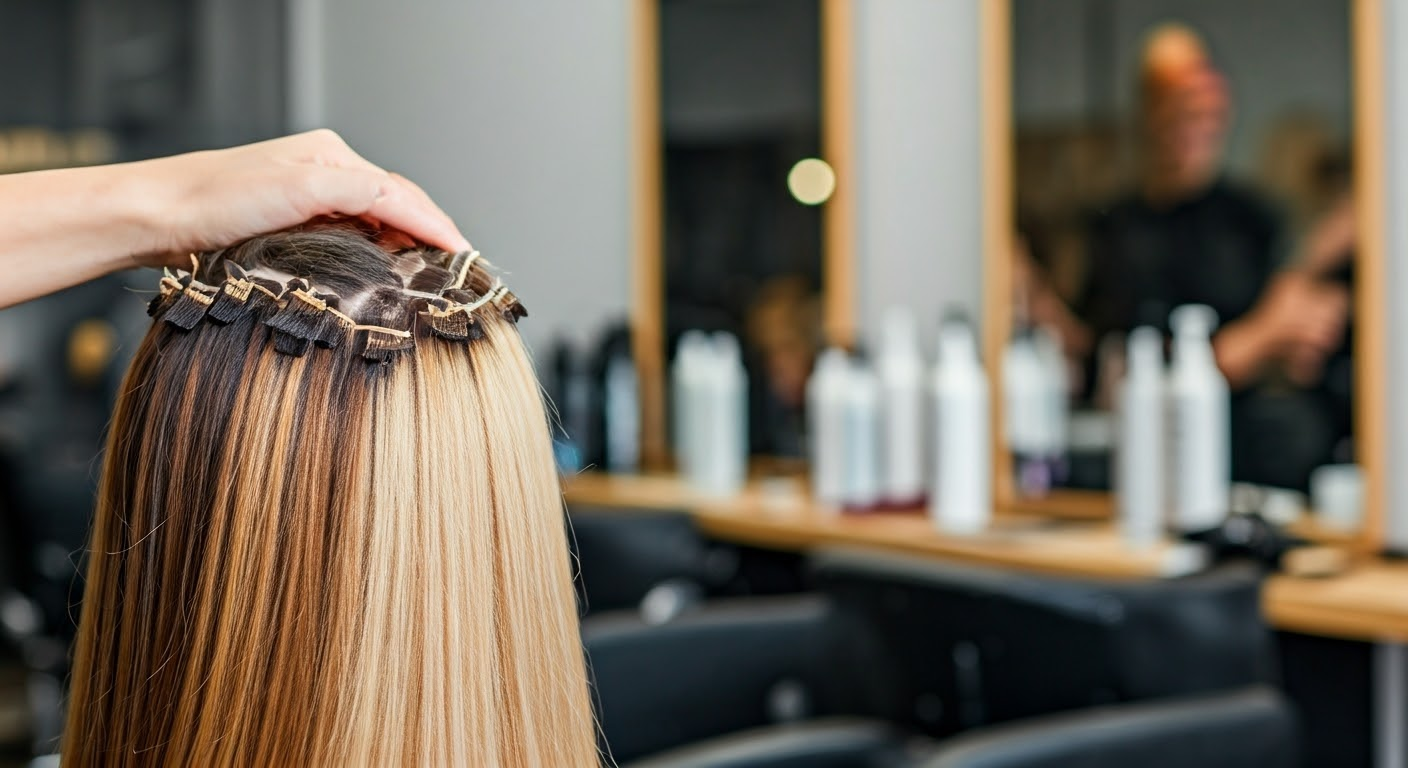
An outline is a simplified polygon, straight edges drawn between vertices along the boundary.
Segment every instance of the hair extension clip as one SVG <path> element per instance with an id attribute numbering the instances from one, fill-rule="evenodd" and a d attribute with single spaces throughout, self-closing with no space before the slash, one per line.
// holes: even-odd
<path id="1" fill-rule="evenodd" d="M 414 339 L 411 331 L 371 325 L 354 325 L 351 329 L 354 334 L 356 350 L 361 356 L 370 361 L 388 365 L 398 354 L 414 348 Z"/>
<path id="2" fill-rule="evenodd" d="M 284 303 L 278 311 L 264 322 L 274 331 L 276 351 L 298 357 L 304 356 L 312 344 L 331 349 L 337 347 L 341 342 L 351 321 L 348 317 L 329 305 L 335 297 L 315 294 L 306 280 L 296 278 L 286 286 Z"/>

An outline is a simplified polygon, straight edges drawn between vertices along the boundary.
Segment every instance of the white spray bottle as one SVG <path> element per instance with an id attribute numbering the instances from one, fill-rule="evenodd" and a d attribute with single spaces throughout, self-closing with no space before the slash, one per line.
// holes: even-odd
<path id="1" fill-rule="evenodd" d="M 747 384 L 738 341 L 733 335 L 725 332 L 715 332 L 706 353 L 707 362 L 702 380 L 700 404 L 696 423 L 702 439 L 689 449 L 699 451 L 701 458 L 695 489 L 712 496 L 731 496 L 741 491 L 746 479 L 748 451 L 747 416 Z"/>
<path id="2" fill-rule="evenodd" d="M 845 473 L 844 508 L 853 511 L 865 511 L 873 509 L 881 500 L 881 485 L 880 459 L 882 424 L 880 379 L 864 361 L 855 360 L 850 363 L 845 400 L 844 436 L 845 448 Z"/>
<path id="3" fill-rule="evenodd" d="M 925 478 L 924 411 L 924 366 L 921 356 L 917 322 L 908 308 L 895 306 L 888 309 L 883 318 L 878 361 L 883 419 L 882 471 L 880 500 L 882 504 L 897 507 L 910 507 L 922 504 L 926 490 Z"/>
<path id="4" fill-rule="evenodd" d="M 978 533 L 986 528 L 992 514 L 990 418 L 988 379 L 980 361 L 971 329 L 964 321 L 950 319 L 940 330 L 939 361 L 934 383 L 936 430 L 936 469 L 930 501 L 930 513 L 939 529 L 947 533 L 962 535 Z"/>
<path id="5" fill-rule="evenodd" d="M 1217 322 L 1216 311 L 1204 305 L 1186 305 L 1175 309 L 1169 318 L 1173 333 L 1173 359 L 1168 378 L 1167 411 L 1168 459 L 1171 465 L 1169 496 L 1173 502 L 1170 519 L 1175 530 L 1184 534 L 1195 534 L 1215 528 L 1225 520 L 1230 508 L 1230 426 L 1228 385 L 1217 366 L 1211 342 L 1211 334 Z"/>
<path id="6" fill-rule="evenodd" d="M 833 347 L 825 350 L 818 358 L 807 384 L 807 408 L 810 473 L 813 497 L 820 505 L 829 509 L 838 509 L 845 501 L 845 417 L 849 363 L 845 350 Z"/>
<path id="7" fill-rule="evenodd" d="M 605 372 L 604 389 L 604 417 L 606 428 L 606 459 L 608 469 L 614 473 L 632 473 L 639 469 L 639 439 L 640 433 L 638 383 L 637 371 L 632 358 L 629 354 L 614 354 L 609 357 Z"/>
<path id="8" fill-rule="evenodd" d="M 671 370 L 672 445 L 679 474 L 689 479 L 697 473 L 690 452 L 699 437 L 699 429 L 696 423 L 699 414 L 698 395 L 702 373 L 707 366 L 709 343 L 708 337 L 703 331 L 692 330 L 684 332 L 679 340 Z"/>
<path id="9" fill-rule="evenodd" d="M 1147 548 L 1162 538 L 1165 495 L 1163 486 L 1165 469 L 1163 337 L 1155 328 L 1145 326 L 1135 329 L 1129 336 L 1125 378 L 1120 386 L 1118 400 L 1119 437 L 1115 479 L 1121 529 L 1126 543 L 1133 548 Z"/>
<path id="10" fill-rule="evenodd" d="M 1041 496 L 1051 489 L 1052 481 L 1045 455 L 1047 421 L 1045 413 L 1047 402 L 1047 388 L 1043 382 L 1045 371 L 1040 352 L 1031 332 L 1021 332 L 1014 336 L 1004 348 L 1001 374 L 1004 409 L 1004 434 L 1007 445 L 1013 455 L 1018 489 L 1025 496 Z"/>

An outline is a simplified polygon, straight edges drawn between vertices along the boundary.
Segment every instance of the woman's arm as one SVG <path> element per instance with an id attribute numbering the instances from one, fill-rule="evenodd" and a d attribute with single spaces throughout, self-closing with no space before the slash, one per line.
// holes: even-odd
<path id="1" fill-rule="evenodd" d="M 195 153 L 134 163 L 0 176 L 0 309 L 109 273 L 134 266 L 184 266 L 189 252 L 219 248 L 258 234 L 287 228 L 320 216 L 334 214 L 360 216 L 451 252 L 470 248 L 452 221 L 414 184 L 359 157 L 332 131 L 321 130 L 235 148 Z"/>

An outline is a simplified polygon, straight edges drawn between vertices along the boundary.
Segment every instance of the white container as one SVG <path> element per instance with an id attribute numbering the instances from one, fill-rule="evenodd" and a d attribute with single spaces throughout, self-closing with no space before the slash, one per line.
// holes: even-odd
<path id="1" fill-rule="evenodd" d="M 991 490 L 991 447 L 988 379 L 979 359 L 972 332 L 965 323 L 950 321 L 940 331 L 939 362 L 933 385 L 936 442 L 934 485 L 930 497 L 930 513 L 937 527 L 945 533 L 960 535 L 976 534 L 987 528 L 992 513 Z"/>
<path id="2" fill-rule="evenodd" d="M 1361 529 L 1363 517 L 1364 483 L 1363 472 L 1357 464 L 1320 466 L 1311 472 L 1309 484 L 1312 507 L 1318 520 L 1328 526 L 1347 533 Z"/>
<path id="3" fill-rule="evenodd" d="M 881 497 L 880 459 L 882 426 L 880 379 L 864 362 L 853 361 L 850 365 L 846 384 L 844 430 L 844 487 L 843 504 L 846 509 L 860 511 L 872 509 L 879 504 Z"/>
<path id="4" fill-rule="evenodd" d="M 838 348 L 828 348 L 819 356 L 807 385 L 807 408 L 810 473 L 813 499 L 827 508 L 838 508 L 844 503 L 845 485 L 845 430 L 846 390 L 849 373 L 849 363 L 846 353 Z"/>
<path id="5" fill-rule="evenodd" d="M 911 506 L 921 504 L 926 492 L 924 426 L 924 371 L 917 325 L 913 314 L 903 307 L 890 307 L 883 318 L 878 361 L 883 417 L 883 456 L 880 503 L 893 506 Z"/>
<path id="6" fill-rule="evenodd" d="M 1050 327 L 1043 327 L 1035 334 L 1035 346 L 1041 366 L 1042 434 L 1040 454 L 1050 460 L 1062 461 L 1068 452 L 1070 411 L 1070 374 L 1058 334 Z"/>
<path id="7" fill-rule="evenodd" d="M 638 386 L 637 371 L 631 358 L 626 355 L 615 355 L 608 360 L 604 383 L 605 393 L 604 413 L 606 433 L 606 458 L 608 470 L 615 473 L 633 473 L 639 469 L 639 442 L 640 432 Z"/>
<path id="8" fill-rule="evenodd" d="M 1044 417 L 1046 388 L 1043 382 L 1045 371 L 1038 348 L 1029 334 L 1019 334 L 1011 339 L 1004 349 L 1002 372 L 1004 407 L 1004 431 L 1008 448 L 1021 459 L 1039 456 L 1047 439 L 1045 435 L 1046 422 Z"/>
<path id="9" fill-rule="evenodd" d="M 1215 311 L 1204 305 L 1187 305 L 1175 309 L 1170 318 L 1173 334 L 1173 359 L 1168 378 L 1166 423 L 1170 466 L 1168 494 L 1172 501 L 1171 524 L 1179 533 L 1197 533 L 1217 527 L 1227 518 L 1230 506 L 1230 437 L 1228 384 L 1217 367 L 1211 343 L 1211 335 L 1217 321 Z"/>
<path id="10" fill-rule="evenodd" d="M 747 419 L 747 383 L 737 339 L 726 331 L 713 334 L 701 383 L 699 403 L 691 423 L 697 426 L 701 439 L 690 447 L 691 453 L 698 451 L 695 489 L 707 495 L 721 497 L 734 495 L 741 491 L 746 479 L 748 452 Z"/>
<path id="11" fill-rule="evenodd" d="M 690 448 L 699 437 L 698 428 L 693 422 L 698 415 L 697 399 L 702 371 L 707 367 L 710 347 L 708 336 L 701 331 L 691 330 L 684 333 L 679 340 L 671 371 L 672 446 L 678 471 L 687 478 L 692 474 Z"/>
<path id="12" fill-rule="evenodd" d="M 1129 336 L 1126 375 L 1119 389 L 1118 404 L 1118 436 L 1115 484 L 1122 533 L 1127 544 L 1136 548 L 1146 548 L 1160 540 L 1163 534 L 1165 494 L 1163 486 L 1165 467 L 1163 337 L 1157 330 L 1148 326 L 1135 329 Z"/>

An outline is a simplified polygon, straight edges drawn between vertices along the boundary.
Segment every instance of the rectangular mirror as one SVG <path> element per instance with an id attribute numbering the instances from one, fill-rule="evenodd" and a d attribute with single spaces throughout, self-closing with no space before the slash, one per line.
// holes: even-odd
<path id="1" fill-rule="evenodd" d="M 1380 412 L 1373 385 L 1381 322 L 1371 286 L 1383 254 L 1375 215 L 1381 200 L 1373 165 L 1379 156 L 1377 123 L 1362 116 L 1377 113 L 1375 45 L 1357 33 L 1374 0 L 1007 0 L 985 5 L 993 43 L 1007 82 L 992 84 L 1005 102 L 989 106 L 997 148 L 989 168 L 1004 177 L 987 199 L 1003 211 L 988 222 L 989 275 L 987 347 L 999 410 L 997 498 L 1009 505 L 1055 512 L 1109 515 L 1117 430 L 1114 409 L 1130 331 L 1148 325 L 1168 339 L 1177 324 L 1187 331 L 1201 316 L 1170 322 L 1179 306 L 1211 307 L 1213 356 L 1229 387 L 1230 477 L 1237 484 L 1309 493 L 1317 467 L 1354 463 L 1364 470 L 1370 503 L 1377 497 L 1379 438 L 1367 415 Z"/>
<path id="2" fill-rule="evenodd" d="M 666 372 L 683 335 L 692 331 L 729 333 L 739 341 L 747 374 L 749 443 L 753 454 L 800 459 L 803 392 L 815 353 L 826 341 L 849 341 L 850 281 L 848 78 L 833 75 L 848 68 L 844 43 L 846 0 L 636 0 L 636 18 L 636 105 L 636 240 L 633 348 L 642 380 L 642 443 L 645 466 L 657 469 L 669 464 Z"/>

